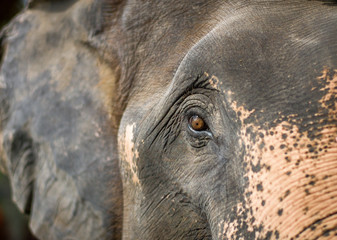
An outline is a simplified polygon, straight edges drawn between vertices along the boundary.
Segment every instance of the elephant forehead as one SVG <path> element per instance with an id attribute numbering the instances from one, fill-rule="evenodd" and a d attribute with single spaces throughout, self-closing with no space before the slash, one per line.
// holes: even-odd
<path id="1" fill-rule="evenodd" d="M 304 12 L 300 13 L 304 15 L 294 17 L 296 13 L 285 9 L 284 14 L 289 17 L 280 16 L 274 12 L 270 13 L 262 11 L 259 16 L 248 14 L 246 10 L 242 10 L 243 14 L 239 14 L 234 18 L 228 17 L 221 21 L 216 27 L 197 43 L 192 48 L 181 63 L 176 76 L 192 76 L 205 72 L 211 76 L 217 76 L 211 83 L 224 92 L 224 97 L 230 104 L 235 100 L 239 106 L 245 106 L 246 111 L 254 111 L 244 123 L 253 122 L 259 125 L 279 119 L 280 115 L 288 116 L 296 114 L 301 118 L 317 112 L 318 105 L 310 103 L 320 100 L 329 87 L 326 85 L 327 79 L 316 81 L 324 66 L 330 67 L 330 76 L 337 64 L 335 57 L 337 53 L 335 37 L 337 33 L 336 20 L 336 14 L 328 11 L 324 24 L 316 11 L 309 20 Z M 313 29 L 324 28 L 326 34 L 317 34 Z"/>

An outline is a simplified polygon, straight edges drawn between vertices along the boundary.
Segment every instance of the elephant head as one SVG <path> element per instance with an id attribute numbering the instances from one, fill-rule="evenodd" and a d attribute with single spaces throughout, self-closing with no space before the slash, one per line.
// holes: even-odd
<path id="1" fill-rule="evenodd" d="M 37 2 L 16 18 L 5 30 L 5 52 L 2 67 L 1 111 L 2 125 L 0 154 L 4 170 L 11 178 L 14 198 L 21 210 L 31 214 L 31 227 L 37 236 L 46 238 L 135 239 L 314 239 L 337 235 L 337 7 L 333 1 L 179 1 L 141 2 L 131 1 L 85 1 Z"/>

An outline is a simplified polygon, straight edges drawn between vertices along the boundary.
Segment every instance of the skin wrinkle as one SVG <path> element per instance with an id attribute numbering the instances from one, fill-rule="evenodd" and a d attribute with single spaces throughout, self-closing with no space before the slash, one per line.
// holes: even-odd
<path id="1" fill-rule="evenodd" d="M 328 117 L 328 123 L 318 129 L 317 135 L 322 137 L 313 140 L 308 137 L 308 132 L 300 132 L 298 128 L 291 123 L 294 115 L 288 117 L 289 121 L 284 121 L 269 130 L 262 129 L 252 124 L 244 124 L 244 120 L 248 118 L 253 111 L 246 111 L 243 106 L 238 107 L 236 102 L 232 102 L 232 107 L 236 113 L 241 113 L 239 117 L 243 127 L 241 134 L 244 143 L 252 142 L 251 136 L 246 134 L 248 128 L 253 129 L 257 136 L 254 144 L 248 148 L 245 160 L 248 164 L 246 175 L 249 179 L 249 186 L 246 190 L 246 205 L 237 204 L 237 212 L 238 216 L 246 209 L 252 208 L 252 214 L 248 211 L 248 221 L 254 217 L 255 222 L 249 226 L 249 232 L 260 225 L 264 226 L 263 231 L 256 237 L 266 237 L 268 231 L 278 231 L 279 237 L 288 239 L 296 236 L 301 238 L 319 236 L 327 229 L 336 229 L 336 215 L 323 219 L 330 213 L 337 209 L 337 162 L 336 158 L 337 146 L 335 139 L 337 135 L 336 117 L 337 109 L 327 105 L 328 100 L 336 99 L 336 72 L 332 79 L 326 73 L 330 70 L 324 69 L 323 74 L 318 80 L 326 79 L 327 85 L 320 90 L 326 92 L 320 101 L 321 109 L 329 109 Z M 223 234 L 229 238 L 238 232 L 238 223 L 236 219 L 234 222 L 226 222 Z M 318 226 L 314 232 L 307 229 L 298 236 L 300 229 L 304 229 L 316 220 L 321 218 L 323 223 Z M 252 171 L 254 165 L 262 168 L 256 172 Z M 257 191 L 257 186 L 262 183 L 263 191 Z M 261 150 L 261 143 L 266 144 Z M 264 206 L 260 205 L 264 200 Z"/>
<path id="2" fill-rule="evenodd" d="M 167 136 L 171 138 L 168 142 L 166 137 L 165 140 L 163 148 L 166 149 L 167 145 L 174 140 L 176 136 L 176 131 L 180 128 L 176 127 L 173 130 L 175 131 L 170 131 L 173 124 L 177 123 L 176 126 L 179 125 L 177 121 L 182 119 L 177 117 L 176 116 L 184 110 L 179 107 L 180 105 L 184 105 L 186 99 L 192 96 L 197 94 L 200 89 L 204 90 L 205 88 L 213 90 L 219 90 L 213 88 L 210 83 L 209 79 L 209 75 L 207 72 L 196 78 L 191 78 L 186 81 L 186 85 L 179 89 L 178 90 L 179 85 L 173 85 L 172 90 L 170 90 L 166 99 L 174 99 L 174 103 L 166 102 L 165 105 L 171 105 L 179 108 L 168 108 L 164 114 L 159 114 L 157 115 L 162 116 L 161 120 L 158 120 L 154 127 L 150 128 L 150 132 L 149 132 L 147 137 L 154 133 L 156 134 L 153 140 L 150 145 L 150 147 L 159 136 Z M 212 105 L 209 105 L 208 108 L 212 108 Z M 154 131 L 159 128 L 161 129 L 158 131 Z M 216 76 L 212 75 L 212 79 Z"/>

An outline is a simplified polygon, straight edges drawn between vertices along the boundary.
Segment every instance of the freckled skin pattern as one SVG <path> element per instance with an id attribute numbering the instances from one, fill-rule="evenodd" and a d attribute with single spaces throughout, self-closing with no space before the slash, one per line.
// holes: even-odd
<path id="1" fill-rule="evenodd" d="M 337 2 L 333 0 L 320 1 L 292 0 L 219 1 L 215 0 L 153 1 L 116 0 L 50 1 L 34 1 L 1 32 L 0 115 L 0 169 L 10 177 L 14 199 L 20 210 L 30 215 L 30 229 L 40 239 L 269 239 L 337 239 Z M 198 116 L 205 126 L 200 129 L 190 126 L 192 116 Z"/>

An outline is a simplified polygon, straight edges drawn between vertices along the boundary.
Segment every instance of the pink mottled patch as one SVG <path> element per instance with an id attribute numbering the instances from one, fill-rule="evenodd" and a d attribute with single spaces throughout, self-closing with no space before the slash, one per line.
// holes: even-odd
<path id="1" fill-rule="evenodd" d="M 121 147 L 120 152 L 121 157 L 122 155 L 122 161 L 127 164 L 125 164 L 126 169 L 124 170 L 129 171 L 129 172 L 131 176 L 132 182 L 136 184 L 139 184 L 139 179 L 137 173 L 137 167 L 135 162 L 136 160 L 139 156 L 138 152 L 135 148 L 134 140 L 134 136 L 133 132 L 136 124 L 134 123 L 130 125 L 126 126 L 123 138 L 120 142 Z"/>

